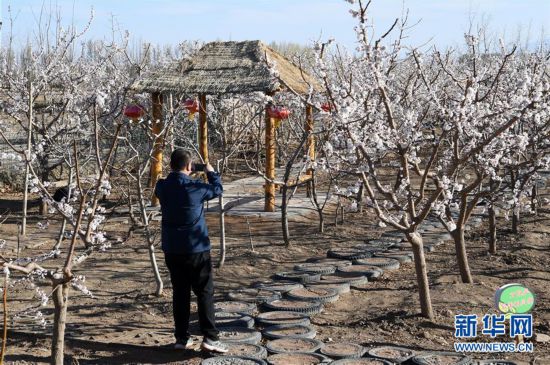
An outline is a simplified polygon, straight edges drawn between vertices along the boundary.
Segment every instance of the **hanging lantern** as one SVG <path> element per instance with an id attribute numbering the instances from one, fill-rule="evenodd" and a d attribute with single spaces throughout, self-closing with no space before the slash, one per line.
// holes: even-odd
<path id="1" fill-rule="evenodd" d="M 332 104 L 328 102 L 326 102 L 321 105 L 321 109 L 326 112 L 331 112 L 333 108 L 332 109 Z"/>
<path id="2" fill-rule="evenodd" d="M 142 105 L 138 104 L 130 104 L 125 107 L 123 111 L 123 114 L 130 119 L 135 122 L 145 115 L 146 112 L 144 107 Z"/>
<path id="3" fill-rule="evenodd" d="M 290 113 L 289 109 L 283 106 L 270 106 L 267 111 L 269 117 L 275 119 L 275 128 L 279 127 L 282 119 L 283 120 L 288 119 Z"/>
<path id="4" fill-rule="evenodd" d="M 193 120 L 194 118 L 195 113 L 199 111 L 199 102 L 195 99 L 187 99 L 183 104 L 184 108 L 187 109 L 187 110 L 189 114 L 189 120 Z"/>

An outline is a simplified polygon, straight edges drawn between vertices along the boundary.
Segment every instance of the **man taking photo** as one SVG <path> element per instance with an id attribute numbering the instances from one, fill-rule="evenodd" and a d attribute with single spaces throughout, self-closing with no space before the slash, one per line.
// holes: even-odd
<path id="1" fill-rule="evenodd" d="M 166 178 L 158 181 L 155 188 L 155 195 L 160 199 L 162 218 L 162 246 L 165 256 L 165 261 L 170 273 L 173 290 L 173 312 L 175 327 L 176 349 L 189 349 L 193 343 L 189 333 L 190 301 L 191 289 L 197 297 L 199 323 L 204 338 L 200 349 L 215 352 L 224 353 L 228 351 L 227 347 L 219 341 L 214 312 L 212 266 L 210 252 L 211 246 L 204 214 L 204 202 L 219 196 L 223 191 L 220 177 L 209 164 L 203 165 L 194 164 L 190 153 L 182 149 L 177 149 L 172 152 L 170 164 L 172 171 Z M 189 177 L 192 172 L 204 168 L 209 183 Z"/>

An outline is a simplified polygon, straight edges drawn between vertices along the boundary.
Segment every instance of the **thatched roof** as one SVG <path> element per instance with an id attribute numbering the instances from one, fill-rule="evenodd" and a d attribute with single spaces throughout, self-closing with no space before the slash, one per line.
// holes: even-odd
<path id="1" fill-rule="evenodd" d="M 243 42 L 214 42 L 206 44 L 191 59 L 176 63 L 162 70 L 157 70 L 146 74 L 135 82 L 130 89 L 140 92 L 176 92 L 212 94 L 260 92 L 270 93 L 289 88 L 298 93 L 304 94 L 308 92 L 310 85 L 319 90 L 319 84 L 311 77 L 283 56 L 259 41 L 245 41 Z M 272 65 L 271 71 L 268 64 Z"/>

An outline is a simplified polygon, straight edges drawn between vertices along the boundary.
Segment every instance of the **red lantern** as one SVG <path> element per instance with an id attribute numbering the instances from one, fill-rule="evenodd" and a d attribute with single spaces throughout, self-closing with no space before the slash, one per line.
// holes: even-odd
<path id="1" fill-rule="evenodd" d="M 332 111 L 332 104 L 328 102 L 326 102 L 321 105 L 321 109 L 326 112 L 328 112 Z"/>
<path id="2" fill-rule="evenodd" d="M 190 120 L 193 120 L 194 116 L 195 113 L 199 111 L 199 104 L 197 100 L 195 99 L 187 99 L 183 104 L 184 108 L 188 111 Z"/>
<path id="3" fill-rule="evenodd" d="M 280 106 L 272 106 L 268 109 L 268 113 L 269 117 L 276 119 L 283 120 L 288 118 L 290 114 L 290 112 L 286 107 Z"/>
<path id="4" fill-rule="evenodd" d="M 145 108 L 142 106 L 138 104 L 131 104 L 125 107 L 123 112 L 125 116 L 134 121 L 136 121 L 144 115 L 145 115 Z"/>
<path id="5" fill-rule="evenodd" d="M 275 119 L 275 126 L 277 129 L 280 125 L 281 120 L 285 120 L 289 117 L 290 113 L 289 109 L 283 106 L 271 106 L 267 111 L 269 117 Z"/>

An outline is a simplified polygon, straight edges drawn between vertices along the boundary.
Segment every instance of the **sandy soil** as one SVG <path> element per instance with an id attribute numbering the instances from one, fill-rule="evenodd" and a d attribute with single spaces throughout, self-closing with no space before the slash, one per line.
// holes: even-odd
<path id="1" fill-rule="evenodd" d="M 343 295 L 337 302 L 326 305 L 324 313 L 311 318 L 318 334 L 317 338 L 323 341 L 348 341 L 368 346 L 388 344 L 404 346 L 419 350 L 453 350 L 454 334 L 454 315 L 461 313 L 494 314 L 493 296 L 497 287 L 510 282 L 520 282 L 530 287 L 538 296 L 533 317 L 535 333 L 550 334 L 550 255 L 550 213 L 548 209 L 535 217 L 526 217 L 519 235 L 512 235 L 506 230 L 510 222 L 500 220 L 499 253 L 493 256 L 486 255 L 487 244 L 482 227 L 469 232 L 467 237 L 469 257 L 476 283 L 472 285 L 460 284 L 451 241 L 446 243 L 427 255 L 431 292 L 436 318 L 432 323 L 419 316 L 418 301 L 413 264 L 406 264 L 396 271 L 387 272 L 377 281 Z M 164 363 L 199 364 L 204 355 L 197 350 L 185 353 L 172 351 L 172 312 L 170 283 L 161 252 L 158 257 L 166 287 L 164 296 L 153 297 L 154 282 L 143 237 L 135 236 L 127 242 L 90 258 L 77 271 L 86 277 L 86 285 L 93 293 L 93 298 L 71 290 L 66 346 L 67 364 L 105 364 Z M 255 282 L 268 279 L 275 272 L 287 270 L 311 257 L 324 257 L 328 248 L 362 243 L 364 239 L 378 237 L 381 232 L 369 214 L 351 213 L 346 215 L 346 224 L 335 226 L 331 223 L 324 234 L 317 233 L 316 220 L 292 223 L 292 247 L 282 246 L 280 223 L 251 218 L 250 222 L 255 250 L 250 250 L 246 220 L 238 217 L 227 217 L 228 252 L 225 267 L 216 270 L 216 291 L 219 299 L 232 289 L 248 287 Z M 48 324 L 44 327 L 39 326 L 31 311 L 9 325 L 6 361 L 20 364 L 49 363 L 52 305 L 51 300 L 41 311 Z M 39 231 L 36 227 L 37 218 L 30 220 L 30 234 L 21 243 L 24 255 L 42 252 L 52 244 L 60 223 L 50 219 L 49 229 Z M 25 309 L 39 304 L 34 291 L 11 288 L 8 295 L 10 318 Z M 507 357 L 525 363 L 550 364 L 550 344 L 534 342 L 534 354 L 512 354 Z M 0 236 L 9 242 L 1 254 L 9 256 L 14 255 L 16 224 L 8 220 L 0 229 Z M 123 237 L 128 227 L 119 222 L 105 226 L 110 235 Z M 217 241 L 217 217 L 211 214 L 208 218 L 213 243 Z M 52 290 L 45 284 L 42 289 L 48 293 Z M 216 246 L 213 253 L 216 258 L 219 253 Z M 195 319 L 193 333 L 198 334 Z M 55 261 L 44 266 L 54 267 Z M 480 340 L 490 342 L 489 337 Z"/>

